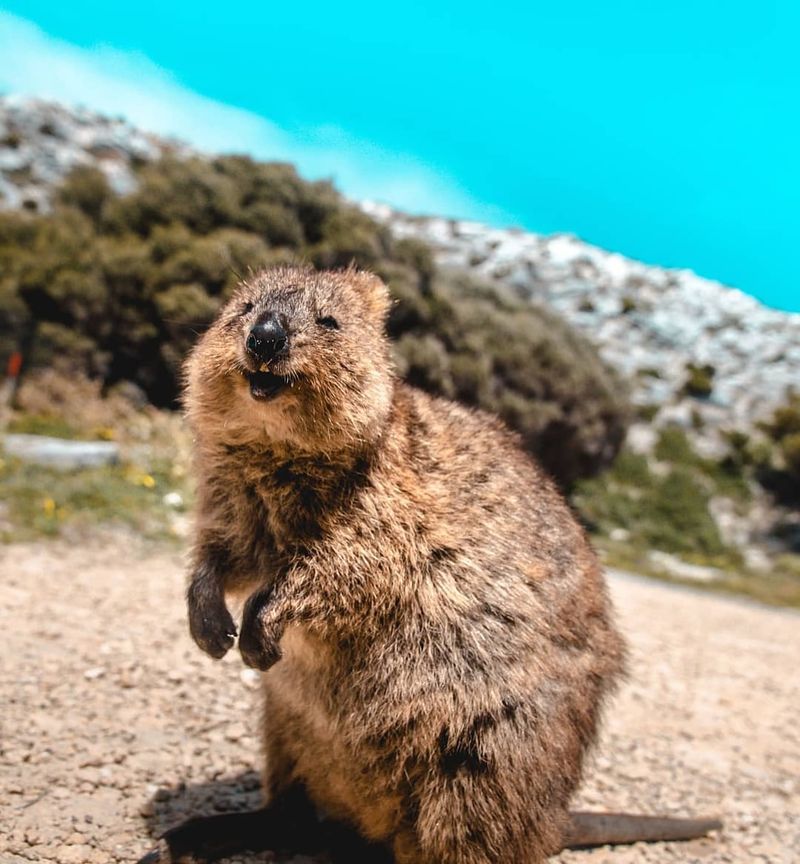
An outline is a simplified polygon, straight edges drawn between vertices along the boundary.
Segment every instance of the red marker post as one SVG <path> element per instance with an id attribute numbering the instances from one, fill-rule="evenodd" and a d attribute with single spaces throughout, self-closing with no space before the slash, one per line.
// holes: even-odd
<path id="1" fill-rule="evenodd" d="M 10 356 L 7 365 L 7 377 L 14 383 L 19 376 L 21 370 L 23 358 L 21 351 L 14 351 Z"/>
<path id="2" fill-rule="evenodd" d="M 23 362 L 23 357 L 21 351 L 13 351 L 8 360 L 6 378 L 0 389 L 0 427 L 4 429 L 8 418 L 8 409 L 12 401 L 17 385 Z"/>

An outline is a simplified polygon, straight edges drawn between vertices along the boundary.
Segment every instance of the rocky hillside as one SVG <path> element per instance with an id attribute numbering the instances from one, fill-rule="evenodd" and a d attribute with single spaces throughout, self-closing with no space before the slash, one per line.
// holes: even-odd
<path id="1" fill-rule="evenodd" d="M 82 108 L 72 109 L 53 103 L 4 95 L 0 100 L 0 208 L 23 208 L 41 213 L 48 210 L 53 189 L 77 166 L 91 166 L 101 168 L 115 193 L 123 194 L 135 188 L 134 170 L 136 166 L 171 153 L 188 154 L 190 149 L 183 144 L 142 132 L 120 118 L 109 118 Z"/>
<path id="2" fill-rule="evenodd" d="M 391 227 L 398 236 L 421 239 L 435 248 L 440 263 L 474 271 L 507 284 L 525 296 L 551 307 L 594 340 L 604 358 L 632 382 L 634 399 L 640 406 L 652 406 L 651 417 L 657 425 L 676 424 L 695 429 L 698 442 L 708 450 L 715 450 L 716 439 L 696 429 L 749 429 L 786 399 L 791 387 L 800 387 L 800 317 L 768 308 L 744 293 L 700 277 L 687 270 L 670 270 L 648 265 L 602 250 L 566 233 L 548 236 L 516 230 L 502 230 L 471 222 L 407 216 L 380 204 L 364 203 L 364 210 Z"/>

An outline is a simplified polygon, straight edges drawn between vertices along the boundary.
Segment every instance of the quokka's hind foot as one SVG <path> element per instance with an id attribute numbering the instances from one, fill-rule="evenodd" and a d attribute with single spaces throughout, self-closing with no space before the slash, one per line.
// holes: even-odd
<path id="1" fill-rule="evenodd" d="M 187 861 L 210 862 L 245 851 L 259 852 L 268 849 L 281 850 L 284 846 L 285 832 L 276 830 L 274 815 L 266 808 L 259 810 L 205 817 L 194 817 L 167 831 L 158 841 L 158 845 L 139 860 L 138 864 L 178 864 Z"/>
<path id="2" fill-rule="evenodd" d="M 157 846 L 139 859 L 138 864 L 182 864 L 186 862 L 211 862 L 246 851 L 253 852 L 270 851 L 309 855 L 325 851 L 334 864 L 391 864 L 391 857 L 385 847 L 367 842 L 348 826 L 334 821 L 320 821 L 315 811 L 301 792 L 284 795 L 276 804 L 257 810 L 203 817 L 194 817 L 167 831 L 159 840 Z"/>
<path id="3" fill-rule="evenodd" d="M 245 851 L 259 852 L 267 850 L 276 851 L 291 850 L 302 854 L 317 852 L 322 839 L 317 815 L 301 788 L 292 787 L 284 792 L 268 806 L 255 810 L 192 818 L 168 830 L 159 838 L 158 845 L 139 860 L 138 864 L 177 864 L 185 862 L 210 862 Z"/>

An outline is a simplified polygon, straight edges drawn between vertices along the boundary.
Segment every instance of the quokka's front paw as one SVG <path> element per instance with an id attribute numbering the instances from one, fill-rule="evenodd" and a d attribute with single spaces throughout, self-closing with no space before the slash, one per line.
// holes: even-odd
<path id="1" fill-rule="evenodd" d="M 281 634 L 279 626 L 264 621 L 264 612 L 269 597 L 265 594 L 255 594 L 247 602 L 244 609 L 239 640 L 239 648 L 243 659 L 246 665 L 260 670 L 265 671 L 281 659 L 282 654 L 279 644 Z"/>
<path id="2" fill-rule="evenodd" d="M 222 598 L 200 599 L 190 586 L 188 602 L 190 632 L 197 645 L 205 652 L 215 659 L 221 659 L 233 645 L 237 632 L 236 626 Z"/>
<path id="3" fill-rule="evenodd" d="M 243 624 L 239 642 L 239 648 L 243 659 L 246 665 L 263 671 L 267 670 L 281 659 L 282 655 L 278 638 L 269 632 L 269 628 L 260 627 L 257 619 L 252 626 L 246 628 Z"/>

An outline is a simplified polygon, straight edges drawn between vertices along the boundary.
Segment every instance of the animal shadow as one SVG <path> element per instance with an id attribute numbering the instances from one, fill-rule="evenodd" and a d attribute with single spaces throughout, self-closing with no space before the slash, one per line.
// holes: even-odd
<path id="1" fill-rule="evenodd" d="M 206 817 L 257 810 L 262 805 L 259 774 L 252 770 L 236 776 L 222 777 L 211 781 L 158 788 L 143 812 L 147 831 L 151 839 L 150 847 L 167 831 L 194 817 Z M 268 845 L 260 851 L 239 852 L 219 861 L 234 861 L 240 864 L 326 864 L 391 864 L 391 857 L 385 848 L 368 844 L 352 829 L 339 823 L 315 817 L 313 823 L 298 841 L 298 849 L 284 848 L 277 851 L 270 849 Z"/>

